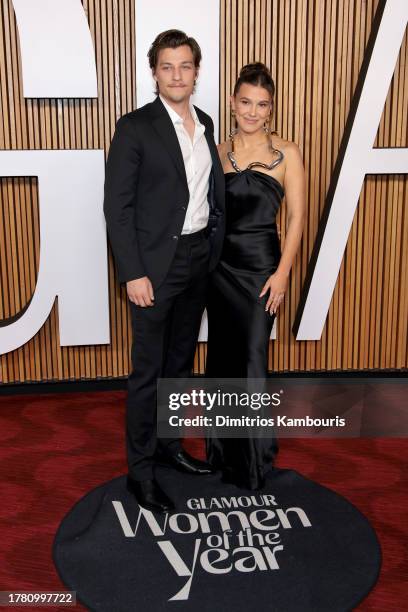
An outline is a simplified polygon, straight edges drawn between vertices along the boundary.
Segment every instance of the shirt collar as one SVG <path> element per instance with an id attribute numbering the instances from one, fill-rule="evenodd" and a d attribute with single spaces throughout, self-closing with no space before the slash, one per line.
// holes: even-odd
<path id="1" fill-rule="evenodd" d="M 161 95 L 159 95 L 160 99 L 168 113 L 173 124 L 183 124 L 183 120 L 180 116 L 165 100 Z M 194 107 L 190 99 L 189 109 L 190 107 L 190 112 L 194 121 L 196 125 L 201 125 L 197 115 Z"/>

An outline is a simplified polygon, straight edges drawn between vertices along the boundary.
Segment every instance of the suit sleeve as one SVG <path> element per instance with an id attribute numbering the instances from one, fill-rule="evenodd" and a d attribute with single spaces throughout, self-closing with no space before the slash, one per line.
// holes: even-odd
<path id="1" fill-rule="evenodd" d="M 147 275 L 140 255 L 135 222 L 135 215 L 137 203 L 136 190 L 141 159 L 140 149 L 136 132 L 131 120 L 125 115 L 117 123 L 113 139 L 110 148 L 106 167 L 104 197 L 104 210 L 109 237 L 113 252 L 120 282 L 124 282 L 136 279 Z"/>

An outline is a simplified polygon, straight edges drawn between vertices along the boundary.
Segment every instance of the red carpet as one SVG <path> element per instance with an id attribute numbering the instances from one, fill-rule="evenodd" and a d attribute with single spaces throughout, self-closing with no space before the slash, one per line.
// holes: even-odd
<path id="1" fill-rule="evenodd" d="M 90 489 L 126 471 L 123 429 L 125 393 L 121 392 L 82 393 L 0 397 L 0 531 L 1 535 L 0 558 L 0 590 L 65 590 L 56 573 L 51 558 L 52 541 L 60 521 L 74 503 Z M 406 519 L 408 507 L 407 440 L 388 439 L 364 440 L 287 440 L 282 440 L 278 463 L 280 467 L 290 467 L 345 496 L 363 512 L 376 530 L 382 547 L 383 563 L 379 581 L 373 591 L 357 609 L 361 611 L 399 611 L 407 609 L 408 593 L 408 564 L 407 560 L 408 526 Z M 186 441 L 187 450 L 202 457 L 203 445 L 199 440 Z M 62 606 L 47 609 L 68 610 Z M 79 605 L 73 609 L 84 609 Z"/>

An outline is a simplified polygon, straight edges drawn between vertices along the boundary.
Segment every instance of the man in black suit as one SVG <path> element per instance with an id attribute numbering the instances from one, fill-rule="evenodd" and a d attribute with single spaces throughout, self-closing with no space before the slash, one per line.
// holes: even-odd
<path id="1" fill-rule="evenodd" d="M 127 418 L 128 487 L 142 506 L 165 512 L 174 506 L 154 478 L 154 466 L 158 451 L 176 468 L 195 474 L 207 474 L 213 470 L 209 465 L 190 456 L 183 450 L 179 439 L 156 440 L 156 386 L 158 377 L 173 378 L 190 376 L 205 301 L 208 273 L 215 267 L 220 255 L 224 232 L 224 178 L 213 135 L 213 123 L 210 117 L 192 105 L 190 99 L 194 89 L 201 58 L 200 48 L 194 39 L 177 30 L 169 30 L 158 35 L 148 53 L 153 76 L 157 84 L 157 99 L 135 111 L 125 115 L 118 121 L 107 160 L 104 208 L 108 230 L 120 281 L 126 283 L 130 306 L 133 332 L 132 357 L 133 370 L 128 381 Z"/>

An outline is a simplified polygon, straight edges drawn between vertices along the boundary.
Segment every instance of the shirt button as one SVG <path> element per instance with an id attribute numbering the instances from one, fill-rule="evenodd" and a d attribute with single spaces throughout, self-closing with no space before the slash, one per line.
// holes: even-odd
<path id="1" fill-rule="evenodd" d="M 172 238 L 174 240 L 178 240 L 179 237 L 177 235 L 173 235 Z"/>
<path id="2" fill-rule="evenodd" d="M 186 206 L 181 206 L 180 209 L 184 211 L 186 211 Z"/>

